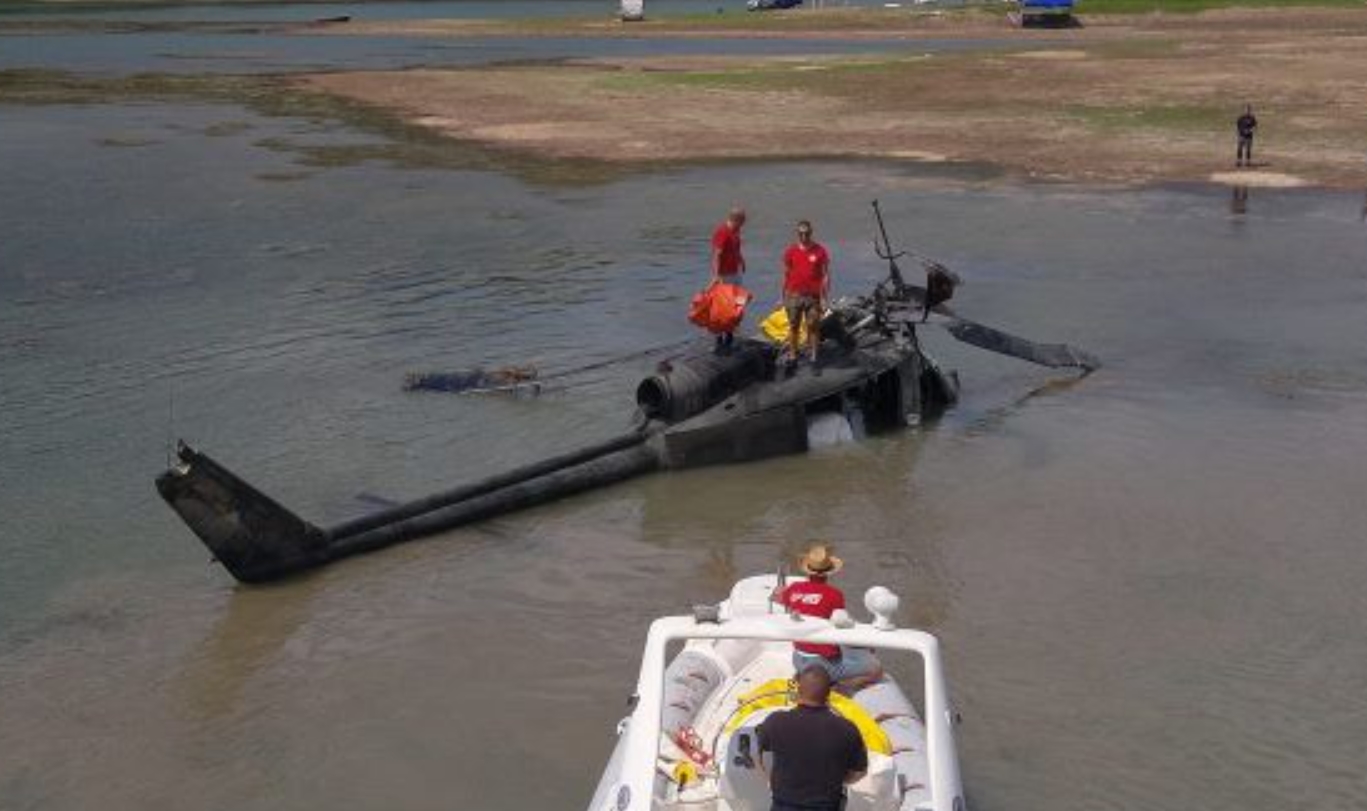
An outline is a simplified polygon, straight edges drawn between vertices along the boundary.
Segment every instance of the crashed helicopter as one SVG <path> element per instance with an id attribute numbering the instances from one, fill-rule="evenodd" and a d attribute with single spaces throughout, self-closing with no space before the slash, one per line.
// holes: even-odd
<path id="1" fill-rule="evenodd" d="M 629 430 L 612 439 L 325 528 L 304 520 L 183 440 L 177 447 L 178 462 L 155 479 L 158 492 L 237 581 L 252 583 L 268 581 L 348 557 L 656 471 L 747 461 L 808 450 L 810 426 L 822 420 L 839 422 L 855 435 L 893 430 L 934 416 L 957 400 L 958 376 L 942 369 L 921 347 L 918 330 L 933 326 L 968 344 L 1050 367 L 1070 367 L 1089 372 L 1100 365 L 1093 356 L 1063 344 L 1039 344 L 959 317 L 946 305 L 959 279 L 940 263 L 912 253 L 927 271 L 925 287 L 905 282 L 896 260 L 908 253 L 892 251 L 876 201 L 874 207 L 881 237 L 877 254 L 888 262 L 889 274 L 869 295 L 837 301 L 822 323 L 821 367 L 780 368 L 777 346 L 758 340 L 739 341 L 728 355 L 700 347 L 663 363 L 636 388 L 636 416 Z"/>

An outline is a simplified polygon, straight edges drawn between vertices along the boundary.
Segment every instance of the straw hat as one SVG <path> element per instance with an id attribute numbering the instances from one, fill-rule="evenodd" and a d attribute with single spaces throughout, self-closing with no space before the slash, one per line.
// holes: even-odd
<path id="1" fill-rule="evenodd" d="M 799 561 L 800 568 L 809 575 L 818 575 L 827 576 L 835 574 L 843 567 L 843 561 L 832 554 L 827 544 L 814 544 Z"/>

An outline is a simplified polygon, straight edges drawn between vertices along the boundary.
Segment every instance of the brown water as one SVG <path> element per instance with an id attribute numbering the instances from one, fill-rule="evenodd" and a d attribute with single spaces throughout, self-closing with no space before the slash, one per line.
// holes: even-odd
<path id="1" fill-rule="evenodd" d="M 612 744 L 649 619 L 721 596 L 736 577 L 766 569 L 809 536 L 834 540 L 851 595 L 878 581 L 903 594 L 903 615 L 944 640 L 969 799 L 979 809 L 1342 809 L 1367 807 L 1367 551 L 1367 236 L 1358 195 L 1252 191 L 1245 214 L 1231 214 L 1229 191 L 1203 187 L 1136 191 L 1000 184 L 987 173 L 834 162 L 682 169 L 584 188 L 534 186 L 492 173 L 369 165 L 309 171 L 256 144 L 268 138 L 356 139 L 317 124 L 259 119 L 231 107 L 0 108 L 0 222 L 0 778 L 0 809 L 582 809 Z M 702 278 L 708 229 L 734 199 L 751 206 L 747 248 L 765 296 L 791 220 L 810 216 L 835 255 L 838 292 L 858 292 L 878 277 L 867 200 L 880 197 L 897 237 L 960 271 L 962 313 L 1041 340 L 1068 340 L 1103 356 L 1107 368 L 1080 382 L 926 336 L 936 354 L 962 372 L 965 402 L 935 426 L 807 457 L 655 477 L 352 561 L 273 588 L 237 588 L 152 492 L 169 434 L 186 436 L 307 517 L 324 524 L 366 509 L 355 495 L 413 496 L 620 430 L 640 364 L 611 369 L 578 391 L 530 402 L 403 394 L 402 372 L 529 360 L 551 369 L 688 336 L 683 303 Z"/>

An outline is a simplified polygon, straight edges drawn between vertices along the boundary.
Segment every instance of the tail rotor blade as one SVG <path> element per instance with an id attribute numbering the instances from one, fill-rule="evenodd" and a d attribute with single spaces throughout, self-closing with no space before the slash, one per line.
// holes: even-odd
<path id="1" fill-rule="evenodd" d="M 1052 368 L 1075 367 L 1090 372 L 1101 367 L 1099 359 L 1087 352 L 1062 344 L 1044 344 L 1031 341 L 978 323 L 957 318 L 952 318 L 942 322 L 951 335 L 962 342 L 987 350 Z"/>

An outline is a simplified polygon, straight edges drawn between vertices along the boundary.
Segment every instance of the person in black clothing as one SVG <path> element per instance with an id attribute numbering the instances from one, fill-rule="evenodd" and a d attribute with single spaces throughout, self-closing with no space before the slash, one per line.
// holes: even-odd
<path id="1" fill-rule="evenodd" d="M 827 704 L 832 682 L 825 667 L 811 665 L 798 674 L 798 704 L 793 709 L 772 714 L 763 721 L 756 730 L 760 753 L 760 765 L 769 777 L 772 799 L 771 811 L 842 811 L 845 801 L 845 786 L 859 780 L 868 769 L 867 752 L 857 726 L 834 712 Z M 764 752 L 773 753 L 773 768 L 765 768 Z"/>
<path id="2" fill-rule="evenodd" d="M 1257 127 L 1257 120 L 1252 112 L 1251 105 L 1246 105 L 1244 113 L 1237 119 L 1236 126 L 1238 137 L 1238 144 L 1236 154 L 1236 166 L 1252 166 L 1252 149 L 1254 134 Z"/>

